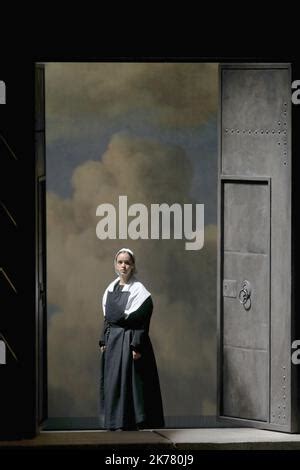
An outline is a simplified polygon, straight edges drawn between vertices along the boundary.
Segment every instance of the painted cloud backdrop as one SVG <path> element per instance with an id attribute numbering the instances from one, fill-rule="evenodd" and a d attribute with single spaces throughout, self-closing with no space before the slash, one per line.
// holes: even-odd
<path id="1" fill-rule="evenodd" d="M 217 68 L 216 64 L 156 63 L 50 63 L 46 65 L 47 177 L 47 260 L 49 416 L 98 416 L 99 359 L 98 340 L 102 324 L 101 297 L 106 286 L 115 276 L 112 263 L 114 254 L 121 246 L 128 246 L 136 253 L 139 278 L 153 294 L 154 308 L 150 332 L 157 359 L 166 416 L 193 416 L 215 413 L 216 399 L 216 226 L 217 137 L 216 126 L 217 102 Z M 128 205 L 138 202 L 150 207 L 152 203 L 205 204 L 205 240 L 203 250 L 185 251 L 185 240 L 99 240 L 96 235 L 96 207 L 102 203 L 110 203 L 117 207 L 119 195 L 128 195 Z"/>

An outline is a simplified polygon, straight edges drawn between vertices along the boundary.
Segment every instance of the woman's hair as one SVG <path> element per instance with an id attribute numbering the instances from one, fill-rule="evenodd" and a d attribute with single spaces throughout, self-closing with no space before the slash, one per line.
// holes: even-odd
<path id="1" fill-rule="evenodd" d="M 136 267 L 135 260 L 135 256 L 133 252 L 133 251 L 128 248 L 122 248 L 115 254 L 114 261 L 114 265 L 116 262 L 117 258 L 119 254 L 124 253 L 128 253 L 130 257 L 133 264 L 133 269 L 132 274 L 135 274 L 137 272 Z"/>

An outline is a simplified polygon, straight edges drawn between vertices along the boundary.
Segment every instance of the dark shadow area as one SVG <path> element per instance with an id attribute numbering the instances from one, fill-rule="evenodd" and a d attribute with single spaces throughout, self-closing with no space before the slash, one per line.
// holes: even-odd
<path id="1" fill-rule="evenodd" d="M 43 431 L 49 431 L 68 430 L 72 431 L 77 430 L 100 430 L 104 428 L 101 425 L 100 419 L 93 417 L 78 418 L 74 417 L 67 418 L 65 417 L 60 417 L 56 418 L 49 418 L 43 423 L 42 428 Z M 181 428 L 183 429 L 198 428 L 224 428 L 228 427 L 228 423 L 221 422 L 216 416 L 189 416 L 185 417 L 181 416 L 164 417 L 166 422 L 165 429 Z M 241 427 L 240 423 L 231 425 L 231 427 Z"/>

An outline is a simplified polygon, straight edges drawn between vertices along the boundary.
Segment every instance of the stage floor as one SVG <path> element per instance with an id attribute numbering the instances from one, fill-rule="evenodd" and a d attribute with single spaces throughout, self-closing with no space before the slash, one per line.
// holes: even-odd
<path id="1" fill-rule="evenodd" d="M 169 451 L 180 450 L 188 451 L 199 450 L 290 450 L 300 449 L 300 434 L 292 434 L 247 428 L 226 428 L 204 429 L 170 429 L 114 432 L 108 431 L 43 431 L 36 437 L 32 439 L 23 439 L 16 441 L 0 441 L 0 451 L 6 449 L 57 449 L 87 449 L 102 450 L 117 449 L 121 451 L 126 449 L 145 450 L 157 449 Z"/>

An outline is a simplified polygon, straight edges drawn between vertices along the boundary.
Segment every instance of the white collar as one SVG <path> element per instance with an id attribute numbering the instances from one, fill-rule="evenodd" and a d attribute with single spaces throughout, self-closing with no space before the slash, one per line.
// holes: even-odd
<path id="1" fill-rule="evenodd" d="M 132 276 L 129 283 L 125 284 L 123 287 L 122 292 L 129 292 L 129 294 L 126 306 L 124 313 L 128 315 L 138 309 L 142 304 L 151 294 L 144 286 L 141 282 L 136 279 L 135 276 Z M 109 285 L 105 291 L 102 300 L 103 312 L 105 316 L 105 308 L 107 296 L 108 292 L 113 292 L 115 286 L 119 280 L 119 277 L 112 281 Z"/>

